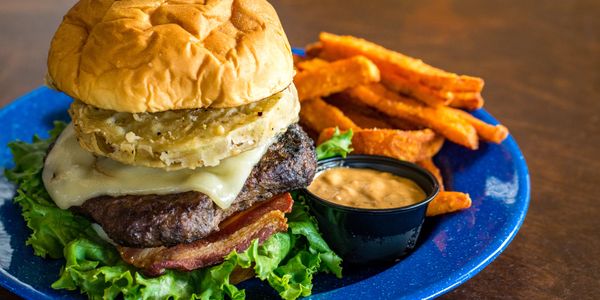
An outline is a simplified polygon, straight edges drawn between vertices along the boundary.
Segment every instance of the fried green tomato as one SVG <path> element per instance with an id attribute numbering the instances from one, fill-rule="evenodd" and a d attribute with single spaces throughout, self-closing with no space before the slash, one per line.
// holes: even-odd
<path id="1" fill-rule="evenodd" d="M 290 124 L 297 122 L 300 106 L 295 89 L 292 85 L 281 92 L 262 100 L 235 108 L 177 110 L 154 113 L 127 113 L 101 109 L 86 104 L 80 101 L 74 101 L 69 110 L 79 142 L 83 148 L 97 155 L 105 156 L 123 163 L 174 170 L 186 168 L 192 169 L 205 166 L 216 166 L 223 159 L 254 148 L 258 145 L 271 142 L 276 135 L 285 131 Z"/>

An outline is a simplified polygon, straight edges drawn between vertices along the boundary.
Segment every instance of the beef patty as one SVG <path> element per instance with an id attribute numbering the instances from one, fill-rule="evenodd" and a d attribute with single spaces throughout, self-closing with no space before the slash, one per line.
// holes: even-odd
<path id="1" fill-rule="evenodd" d="M 188 243 L 202 238 L 217 230 L 220 222 L 233 213 L 247 209 L 255 203 L 269 199 L 276 195 L 309 185 L 314 176 L 316 168 L 316 159 L 313 142 L 298 124 L 293 124 L 270 147 L 252 171 L 239 194 L 230 207 L 222 210 L 207 195 L 194 191 L 163 195 L 128 195 L 115 197 L 103 196 L 90 199 L 80 206 L 71 209 L 88 217 L 100 225 L 110 238 L 116 243 L 123 246 L 143 248 L 162 246 L 170 246 L 181 243 Z"/>

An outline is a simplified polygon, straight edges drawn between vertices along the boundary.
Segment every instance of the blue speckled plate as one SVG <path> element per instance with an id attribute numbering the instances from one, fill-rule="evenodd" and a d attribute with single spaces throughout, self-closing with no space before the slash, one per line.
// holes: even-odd
<path id="1" fill-rule="evenodd" d="M 449 291 L 475 275 L 505 249 L 517 232 L 525 217 L 529 201 L 529 178 L 526 163 L 514 139 L 510 137 L 500 145 L 482 143 L 479 150 L 471 151 L 448 142 L 437 156 L 437 162 L 443 171 L 447 186 L 451 189 L 470 193 L 473 200 L 473 206 L 465 211 L 427 220 L 417 249 L 410 255 L 397 263 L 344 270 L 344 278 L 340 280 L 328 275 L 319 275 L 315 280 L 313 299 L 356 299 L 363 298 L 380 299 L 403 298 L 410 299 L 435 297 Z M 0 175 L 0 285 L 27 299 L 47 299 L 54 298 L 77 299 L 84 297 L 74 292 L 56 291 L 50 288 L 50 284 L 57 279 L 63 261 L 44 259 L 34 256 L 31 247 L 24 245 L 29 232 L 21 216 L 20 209 L 11 202 L 13 188 Z M 24 96 L 0 110 L 0 168 L 12 167 L 12 158 L 6 143 L 16 139 L 29 141 L 34 133 L 45 137 L 54 120 L 68 120 L 67 108 L 71 101 L 66 95 L 41 87 Z M 242 283 L 250 299 L 277 297 L 269 287 L 255 279 Z M 480 110 L 473 114 L 489 123 L 498 123 L 486 111 Z"/>

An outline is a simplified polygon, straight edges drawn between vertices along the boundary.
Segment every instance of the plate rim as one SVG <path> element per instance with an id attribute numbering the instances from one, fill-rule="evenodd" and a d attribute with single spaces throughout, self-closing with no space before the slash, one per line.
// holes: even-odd
<path id="1" fill-rule="evenodd" d="M 488 265 L 504 251 L 516 236 L 524 221 L 530 205 L 531 190 L 529 169 L 524 156 L 512 134 L 511 133 L 503 143 L 514 156 L 516 173 L 524 180 L 518 184 L 523 190 L 524 197 L 518 200 L 523 201 L 523 206 L 515 215 L 516 221 L 506 228 L 508 234 L 494 241 L 466 265 L 468 270 L 464 272 L 454 271 L 445 280 L 441 280 L 406 295 L 402 295 L 399 299 L 410 299 L 414 298 L 429 299 L 438 297 L 453 290 L 476 275 Z M 0 286 L 17 295 L 26 299 L 52 299 L 47 295 L 37 290 L 30 285 L 14 277 L 4 269 L 0 267 Z M 19 97 L 0 108 L 0 112 L 5 113 L 9 110 L 15 109 L 19 104 L 46 92 L 51 89 L 46 86 L 42 85 Z M 308 299 L 319 299 L 339 296 L 345 288 L 360 284 L 363 280 L 346 286 L 309 296 Z M 496 119 L 484 109 L 480 109 L 471 113 L 488 123 L 499 124 Z M 294 54 L 304 54 L 296 48 L 292 48 Z"/>

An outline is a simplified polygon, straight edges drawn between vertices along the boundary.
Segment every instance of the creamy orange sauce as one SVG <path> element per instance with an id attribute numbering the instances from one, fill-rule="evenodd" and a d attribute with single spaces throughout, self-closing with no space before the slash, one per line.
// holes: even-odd
<path id="1" fill-rule="evenodd" d="M 340 205 L 361 208 L 381 209 L 402 207 L 411 205 L 426 199 L 425 193 L 413 180 L 395 175 L 391 173 L 378 171 L 371 169 L 336 167 L 324 171 L 318 174 L 308 189 L 312 193 L 322 198 Z"/>

